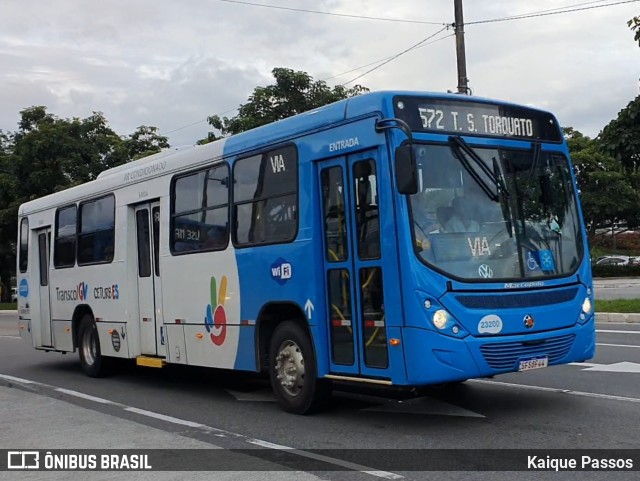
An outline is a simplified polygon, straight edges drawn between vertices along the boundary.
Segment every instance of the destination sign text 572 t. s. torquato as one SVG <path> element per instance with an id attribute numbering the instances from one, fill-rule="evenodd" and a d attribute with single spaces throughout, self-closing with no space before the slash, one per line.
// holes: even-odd
<path id="1" fill-rule="evenodd" d="M 473 135 L 497 137 L 505 137 L 513 139 L 558 142 L 562 142 L 562 134 L 554 117 L 550 113 L 524 107 L 471 101 L 413 97 L 394 97 L 395 115 L 409 124 L 413 131 L 445 133 L 456 135 Z"/>

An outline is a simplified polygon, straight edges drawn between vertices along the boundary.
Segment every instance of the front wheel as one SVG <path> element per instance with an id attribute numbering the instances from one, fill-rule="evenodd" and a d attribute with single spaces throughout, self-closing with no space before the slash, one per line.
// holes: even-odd
<path id="1" fill-rule="evenodd" d="M 86 375 L 90 377 L 101 377 L 107 374 L 108 370 L 108 360 L 102 357 L 100 347 L 100 343 L 96 324 L 91 315 L 85 315 L 82 319 L 80 325 L 78 339 L 79 356 L 82 368 Z"/>
<path id="2" fill-rule="evenodd" d="M 331 386 L 329 380 L 317 379 L 317 367 L 309 336 L 296 322 L 288 321 L 279 325 L 275 330 L 270 341 L 269 360 L 269 369 L 271 385 L 278 402 L 285 411 L 296 414 L 307 414 L 321 409 L 327 404 L 331 394 Z"/>

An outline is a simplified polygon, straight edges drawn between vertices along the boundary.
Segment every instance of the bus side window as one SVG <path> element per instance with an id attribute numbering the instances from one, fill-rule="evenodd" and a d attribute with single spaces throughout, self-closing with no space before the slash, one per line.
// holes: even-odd
<path id="1" fill-rule="evenodd" d="M 328 262 L 340 262 L 347 259 L 347 232 L 342 168 L 339 166 L 334 166 L 326 169 L 322 170 L 321 177 L 323 201 L 325 241 L 326 251 L 325 256 Z"/>
<path id="2" fill-rule="evenodd" d="M 99 263 L 108 263 L 112 262 L 114 254 L 115 222 L 115 199 L 113 195 L 108 196 L 86 202 L 80 204 L 78 243 L 78 265 L 83 265 Z"/>
<path id="3" fill-rule="evenodd" d="M 20 230 L 20 237 L 19 260 L 19 268 L 21 273 L 26 272 L 28 267 L 28 247 L 29 227 L 28 218 L 21 219 Z"/>
<path id="4" fill-rule="evenodd" d="M 380 240 L 379 217 L 379 209 L 377 183 L 376 166 L 374 160 L 358 161 L 353 166 L 353 188 L 356 210 L 356 219 L 358 254 L 360 259 L 376 259 L 380 258 Z"/>
<path id="5" fill-rule="evenodd" d="M 56 224 L 54 246 L 54 264 L 55 268 L 73 267 L 75 264 L 76 251 L 77 221 L 77 209 L 76 204 L 58 209 L 56 216 Z"/>
<path id="6" fill-rule="evenodd" d="M 225 249 L 228 243 L 229 231 L 228 227 L 229 209 L 229 166 L 225 163 L 208 169 L 177 177 L 172 184 L 172 195 L 171 230 L 170 243 L 171 251 L 175 253 L 198 252 Z"/>
<path id="7" fill-rule="evenodd" d="M 296 147 L 290 145 L 263 154 L 237 160 L 234 166 L 233 176 L 234 194 L 234 240 L 236 245 L 242 246 L 291 242 L 296 237 L 298 225 L 298 163 Z"/>

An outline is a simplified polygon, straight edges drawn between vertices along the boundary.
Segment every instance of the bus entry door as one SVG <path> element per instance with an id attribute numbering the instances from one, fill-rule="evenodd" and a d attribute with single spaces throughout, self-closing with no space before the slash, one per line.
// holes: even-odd
<path id="1" fill-rule="evenodd" d="M 160 269 L 159 260 L 160 218 L 160 206 L 158 202 L 140 205 L 135 208 L 136 237 L 137 247 L 138 295 L 141 350 L 141 354 L 165 356 L 165 337 L 162 314 Z"/>
<path id="2" fill-rule="evenodd" d="M 330 371 L 339 374 L 390 378 L 390 372 L 383 286 L 382 256 L 380 238 L 380 212 L 378 200 L 378 170 L 375 151 L 323 162 L 318 165 L 321 190 L 324 261 L 324 270 L 326 286 L 326 306 L 330 352 Z"/>

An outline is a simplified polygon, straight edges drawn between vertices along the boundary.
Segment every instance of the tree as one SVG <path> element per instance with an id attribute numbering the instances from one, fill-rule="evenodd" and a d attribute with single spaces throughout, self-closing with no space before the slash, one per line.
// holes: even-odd
<path id="1" fill-rule="evenodd" d="M 158 135 L 158 128 L 156 127 L 143 125 L 138 127 L 134 133 L 129 135 L 124 141 L 124 145 L 129 159 L 134 160 L 156 153 L 163 149 L 170 147 L 167 136 Z"/>
<path id="2" fill-rule="evenodd" d="M 599 135 L 599 142 L 603 150 L 622 164 L 628 173 L 637 173 L 640 169 L 640 96 L 638 96 L 619 112 L 618 116 L 607 125 Z"/>
<path id="3" fill-rule="evenodd" d="M 634 40 L 638 42 L 639 46 L 640 44 L 640 16 L 636 16 L 628 21 L 627 24 L 633 32 L 634 31 L 635 31 L 635 35 Z"/>
<path id="4" fill-rule="evenodd" d="M 17 226 L 17 213 L 19 205 L 29 200 L 95 179 L 103 170 L 123 164 L 141 156 L 151 154 L 169 146 L 167 138 L 158 134 L 156 127 L 141 126 L 132 134 L 123 138 L 114 132 L 101 112 L 96 112 L 84 119 L 62 119 L 48 113 L 45 106 L 32 106 L 21 111 L 17 133 L 0 132 L 0 277 L 6 283 L 15 269 L 15 249 Z M 6 284 L 3 292 L 9 291 Z"/>
<path id="5" fill-rule="evenodd" d="M 591 235 L 595 234 L 596 229 L 608 227 L 617 222 L 626 222 L 631 228 L 637 225 L 638 210 L 640 210 L 640 194 L 636 188 L 634 177 L 628 174 L 621 163 L 603 151 L 598 140 L 589 138 L 573 128 L 563 128 L 575 167 L 576 177 L 579 188 L 584 218 Z"/>
<path id="6" fill-rule="evenodd" d="M 125 163 L 128 159 L 122 145 L 123 141 L 109 126 L 102 113 L 96 112 L 85 119 L 61 119 L 47 113 L 45 107 L 37 106 L 21 111 L 20 129 L 14 136 L 14 148 L 15 160 L 12 169 L 21 180 L 16 193 L 18 198 L 23 199 L 38 197 L 77 184 L 95 179 L 100 172 L 108 168 Z"/>
<path id="7" fill-rule="evenodd" d="M 17 227 L 17 223 L 12 209 L 14 199 L 12 194 L 17 183 L 17 179 L 12 174 L 10 168 L 13 161 L 13 157 L 11 152 L 12 142 L 12 135 L 4 132 L 0 130 L 0 288 L 2 295 L 0 302 L 10 300 L 10 279 L 15 271 L 15 243 Z"/>
<path id="8" fill-rule="evenodd" d="M 312 77 L 305 72 L 284 68 L 275 68 L 271 71 L 277 83 L 264 87 L 256 87 L 246 103 L 239 107 L 238 115 L 231 118 L 221 118 L 216 115 L 208 117 L 209 124 L 221 134 L 219 136 L 211 131 L 206 139 L 202 139 L 199 143 L 208 143 L 220 137 L 239 133 L 319 107 L 333 102 L 351 97 L 369 91 L 365 87 L 357 85 L 352 88 L 341 86 L 330 87 L 323 81 L 314 81 Z"/>

